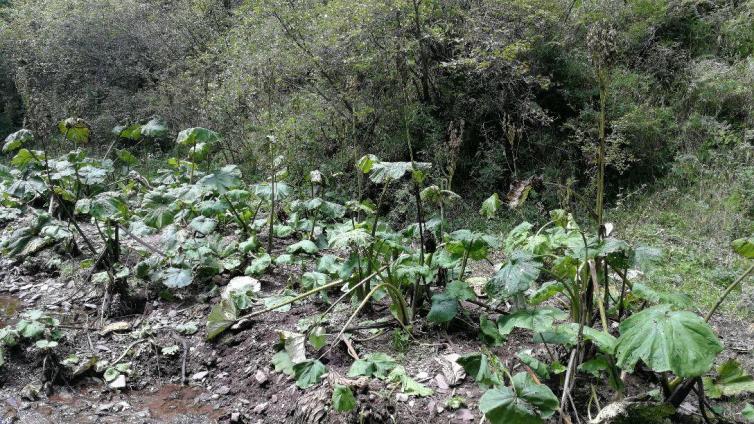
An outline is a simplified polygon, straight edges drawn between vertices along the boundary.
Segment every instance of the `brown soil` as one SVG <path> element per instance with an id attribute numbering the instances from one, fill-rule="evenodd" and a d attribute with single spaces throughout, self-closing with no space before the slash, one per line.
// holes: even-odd
<path id="1" fill-rule="evenodd" d="M 306 391 L 297 388 L 289 377 L 274 372 L 270 363 L 278 342 L 277 330 L 296 330 L 297 321 L 327 308 L 319 298 L 296 305 L 287 313 L 271 312 L 208 343 L 204 338 L 203 326 L 213 303 L 218 302 L 218 296 L 204 296 L 200 288 L 176 293 L 175 300 L 160 300 L 157 287 L 131 287 L 144 306 L 124 316 L 114 316 L 100 323 L 97 310 L 101 294 L 96 286 L 81 287 L 75 281 L 85 271 L 62 272 L 46 265 L 52 254 L 47 252 L 19 263 L 4 259 L 0 265 L 0 326 L 15 324 L 23 310 L 40 309 L 60 319 L 64 335 L 57 350 L 59 359 L 73 353 L 83 357 L 93 355 L 112 361 L 136 340 L 148 340 L 134 346 L 126 356 L 132 367 L 126 390 L 110 390 L 100 374 L 89 373 L 72 380 L 62 371 L 53 385 L 45 385 L 38 399 L 23 398 L 24 386 L 43 383 L 40 352 L 29 346 L 6 352 L 6 363 L 0 370 L 0 423 L 202 423 L 229 422 L 260 423 L 304 422 L 309 408 L 328 408 L 330 396 L 328 380 Z M 383 382 L 372 381 L 358 393 L 359 411 L 347 414 L 328 412 L 320 422 L 342 423 L 361 422 L 422 423 L 478 423 L 482 419 L 477 405 L 483 392 L 469 376 L 456 387 L 443 387 L 435 378 L 442 370 L 435 358 L 446 354 L 479 352 L 480 346 L 477 331 L 480 308 L 466 303 L 465 316 L 448 327 L 420 323 L 413 329 L 414 340 L 403 349 L 395 349 L 392 329 L 355 331 L 351 343 L 359 356 L 378 351 L 390 354 L 405 367 L 409 375 L 434 390 L 432 397 L 405 399 Z M 754 337 L 750 324 L 719 317 L 713 323 L 727 347 L 720 360 L 736 355 L 752 370 L 751 342 Z M 551 346 L 549 353 L 524 332 L 514 332 L 503 346 L 491 349 L 513 372 L 521 370 L 514 353 L 528 347 L 544 361 L 552 354 L 565 364 L 567 351 Z M 342 342 L 321 358 L 331 374 L 345 375 L 353 359 Z M 261 278 L 263 296 L 277 294 L 288 285 L 289 276 L 301 273 L 299 268 L 286 268 Z M 332 315 L 327 327 L 330 341 L 346 321 L 348 309 Z M 589 396 L 589 383 L 605 384 L 582 377 L 573 398 L 585 404 Z M 101 335 L 98 330 L 111 323 L 126 321 L 131 330 Z M 189 337 L 176 333 L 174 326 L 193 321 L 200 330 Z M 627 395 L 636 394 L 653 386 L 633 377 Z M 381 304 L 373 311 L 359 318 L 359 322 L 384 317 L 388 313 Z M 452 412 L 445 402 L 455 395 L 466 399 L 466 406 Z M 475 275 L 490 275 L 492 267 L 482 262 L 472 268 Z M 178 346 L 178 353 L 170 357 L 160 353 L 161 347 Z M 599 391 L 601 404 L 610 403 L 610 391 Z M 329 345 L 316 353 L 308 346 L 308 357 L 318 357 Z M 184 353 L 186 385 L 181 384 Z M 556 389 L 559 377 L 554 377 L 551 386 Z M 216 280 L 224 285 L 228 278 Z"/>

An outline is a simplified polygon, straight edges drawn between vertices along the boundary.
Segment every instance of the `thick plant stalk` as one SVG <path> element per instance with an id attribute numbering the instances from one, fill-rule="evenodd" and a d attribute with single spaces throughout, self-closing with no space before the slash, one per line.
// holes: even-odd
<path id="1" fill-rule="evenodd" d="M 605 184 L 606 140 L 605 130 L 606 122 L 606 108 L 607 86 L 607 78 L 604 69 L 600 66 L 597 71 L 598 75 L 600 94 L 600 109 L 598 129 L 599 133 L 598 171 L 597 181 L 596 210 L 598 225 L 598 232 L 600 238 L 604 235 L 602 227 L 604 222 L 604 198 Z"/>

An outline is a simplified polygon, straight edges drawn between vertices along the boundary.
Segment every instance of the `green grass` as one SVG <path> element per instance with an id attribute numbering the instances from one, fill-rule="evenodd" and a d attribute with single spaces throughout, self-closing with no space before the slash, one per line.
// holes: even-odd
<path id="1" fill-rule="evenodd" d="M 643 244 L 662 248 L 666 255 L 664 263 L 646 275 L 647 280 L 654 288 L 670 292 L 682 292 L 688 294 L 700 310 L 707 311 L 715 302 L 724 289 L 745 267 L 745 261 L 732 252 L 730 245 L 733 240 L 754 233 L 754 214 L 751 206 L 754 201 L 754 167 L 748 153 L 743 149 L 712 153 L 709 159 L 702 161 L 695 157 L 680 157 L 671 173 L 655 185 L 652 191 L 638 194 L 622 201 L 608 213 L 608 219 L 616 224 L 617 236 L 635 244 Z M 754 315 L 754 309 L 751 305 L 751 279 L 743 283 L 742 294 L 729 296 L 721 311 L 744 318 Z"/>

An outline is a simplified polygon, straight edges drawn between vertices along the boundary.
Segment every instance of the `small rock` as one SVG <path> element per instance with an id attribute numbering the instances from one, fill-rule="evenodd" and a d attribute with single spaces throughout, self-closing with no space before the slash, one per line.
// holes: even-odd
<path id="1" fill-rule="evenodd" d="M 435 382 L 437 385 L 438 389 L 445 391 L 449 389 L 449 385 L 444 375 L 443 374 L 439 374 L 435 376 Z"/>
<path id="2" fill-rule="evenodd" d="M 97 410 L 98 412 L 102 412 L 107 411 L 113 407 L 115 405 L 112 403 L 108 403 L 104 404 L 101 404 L 97 406 Z"/>
<path id="3" fill-rule="evenodd" d="M 471 421 L 475 421 L 475 418 L 473 413 L 469 409 L 465 408 L 461 409 L 459 409 L 456 413 L 457 418 L 465 422 Z"/>
<path id="4" fill-rule="evenodd" d="M 206 371 L 201 371 L 194 374 L 191 377 L 192 380 L 201 380 L 205 378 L 208 375 L 208 371 L 204 370 Z"/>
<path id="5" fill-rule="evenodd" d="M 270 402 L 273 403 L 277 403 L 278 399 L 277 395 L 272 395 L 270 399 Z"/>
<path id="6" fill-rule="evenodd" d="M 255 373 L 255 378 L 257 382 L 261 385 L 265 384 L 267 382 L 268 378 L 265 372 L 260 369 Z"/>
<path id="7" fill-rule="evenodd" d="M 427 380 L 429 378 L 429 374 L 426 372 L 422 371 L 417 374 L 415 378 L 416 380 L 421 381 Z"/>
<path id="8" fill-rule="evenodd" d="M 224 386 L 221 386 L 214 391 L 215 394 L 222 395 L 227 395 L 230 391 L 230 387 L 226 385 L 222 385 Z"/>
<path id="9" fill-rule="evenodd" d="M 407 394 L 403 393 L 397 393 L 396 396 L 396 401 L 401 402 L 407 402 L 409 398 Z"/>
<path id="10" fill-rule="evenodd" d="M 135 416 L 141 418 L 149 418 L 151 415 L 149 410 L 148 409 L 144 409 L 146 410 L 139 411 L 135 413 Z"/>
<path id="11" fill-rule="evenodd" d="M 263 413 L 266 409 L 268 405 L 268 404 L 266 401 L 255 406 L 253 410 L 255 412 L 253 413 L 259 414 Z"/>
<path id="12" fill-rule="evenodd" d="M 232 423 L 240 423 L 241 421 L 241 414 L 238 412 L 234 412 L 231 414 L 230 421 Z"/>
<path id="13" fill-rule="evenodd" d="M 23 387 L 20 393 L 21 398 L 27 400 L 32 401 L 36 401 L 39 397 L 39 395 L 41 390 L 41 386 L 30 383 Z"/>
<path id="14" fill-rule="evenodd" d="M 122 389 L 126 387 L 126 379 L 125 375 L 121 374 L 118 377 L 109 384 L 109 387 L 113 389 Z"/>

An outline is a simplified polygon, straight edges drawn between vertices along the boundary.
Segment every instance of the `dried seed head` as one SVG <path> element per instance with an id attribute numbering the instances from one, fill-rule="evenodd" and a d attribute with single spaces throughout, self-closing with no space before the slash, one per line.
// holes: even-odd
<path id="1" fill-rule="evenodd" d="M 595 65 L 604 65 L 608 63 L 617 52 L 617 32 L 609 22 L 605 21 L 599 21 L 592 24 L 589 28 L 587 35 L 587 46 L 591 53 L 592 59 Z"/>

